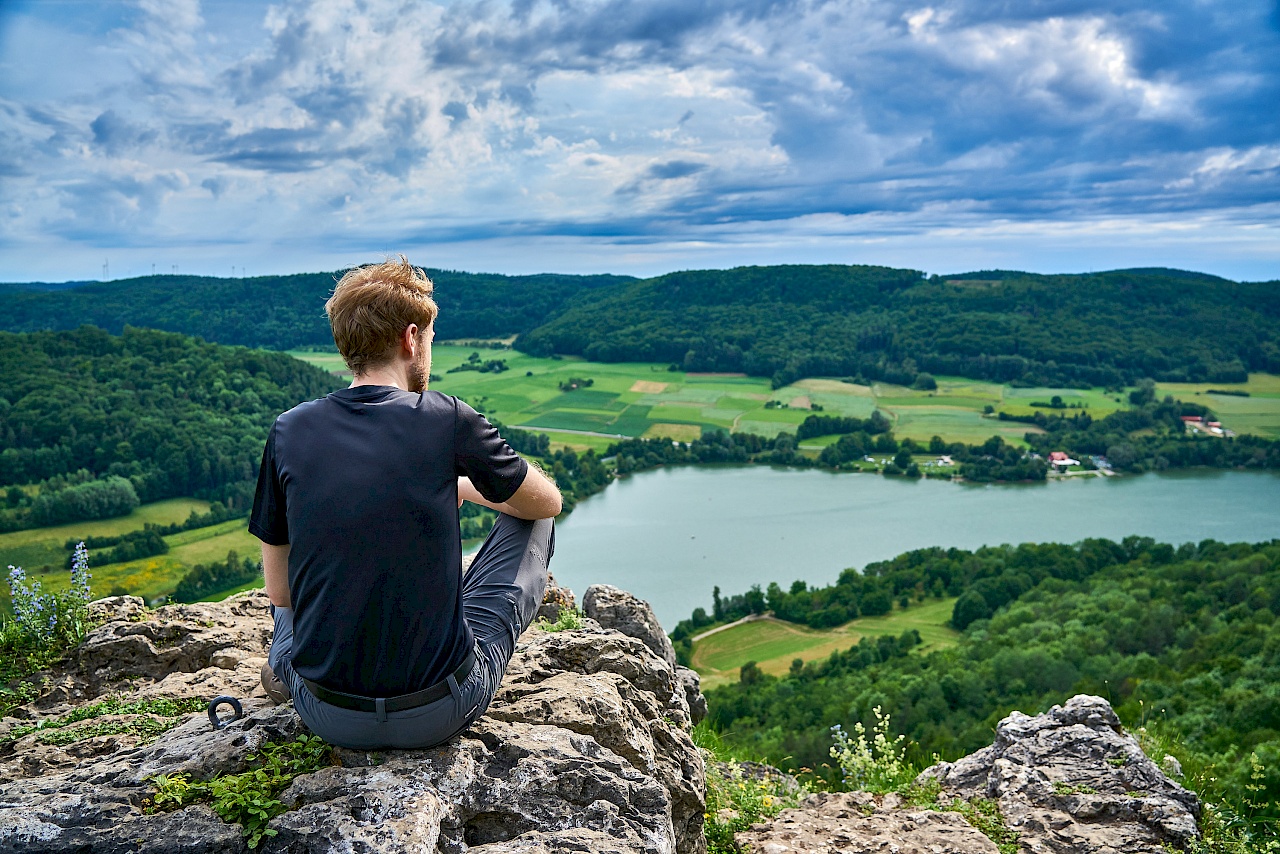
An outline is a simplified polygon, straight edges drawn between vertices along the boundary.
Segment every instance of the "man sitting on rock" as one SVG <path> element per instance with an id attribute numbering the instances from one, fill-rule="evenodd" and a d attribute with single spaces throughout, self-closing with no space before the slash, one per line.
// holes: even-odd
<path id="1" fill-rule="evenodd" d="M 430 279 L 401 259 L 349 271 L 325 305 L 337 346 L 354 377 L 350 387 L 295 407 L 277 418 L 266 441 L 249 530 L 263 542 L 263 568 L 276 628 L 262 682 L 277 703 L 291 696 L 298 714 L 312 731 L 330 743 L 357 749 L 429 747 L 444 742 L 479 718 L 493 698 L 520 634 L 533 620 L 547 584 L 547 565 L 554 548 L 553 517 L 561 511 L 561 499 L 554 483 L 516 454 L 482 415 L 454 397 L 427 390 L 436 313 Z M 463 577 L 458 508 L 465 499 L 499 511 L 498 521 Z"/>

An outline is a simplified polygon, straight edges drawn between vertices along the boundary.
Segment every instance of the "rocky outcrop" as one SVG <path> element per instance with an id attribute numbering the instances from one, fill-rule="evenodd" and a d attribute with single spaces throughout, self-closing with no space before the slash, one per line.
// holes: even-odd
<path id="1" fill-rule="evenodd" d="M 486 715 L 464 734 L 433 750 L 371 753 L 334 749 L 333 766 L 297 778 L 279 797 L 290 810 L 273 819 L 260 851 L 635 852 L 698 854 L 703 851 L 704 768 L 689 735 L 691 721 L 686 689 L 668 662 L 640 640 L 587 620 L 582 629 L 550 633 L 534 626 L 522 636 L 502 687 Z M 146 612 L 139 600 L 123 597 L 94 604 L 108 621 L 95 630 L 71 661 L 49 673 L 46 694 L 0 726 L 0 851 L 246 851 L 240 827 L 222 822 L 207 805 L 194 805 L 173 813 L 148 810 L 154 775 L 185 772 L 200 780 L 243 771 L 262 744 L 292 739 L 306 730 L 290 706 L 271 707 L 258 684 L 258 669 L 265 660 L 271 628 L 264 594 L 252 591 L 221 603 L 173 606 Z M 224 693 L 246 698 L 246 717 L 214 732 L 203 712 L 194 713 L 152 742 L 130 732 L 94 736 L 60 745 L 47 740 L 48 727 L 22 734 L 34 724 L 63 723 L 68 713 L 108 694 L 125 699 L 211 697 Z M 106 716 L 57 728 L 60 733 L 91 724 L 157 716 Z"/>
<path id="2" fill-rule="evenodd" d="M 583 596 L 583 614 L 600 624 L 641 640 L 656 654 L 661 657 L 672 667 L 676 667 L 676 655 L 672 644 L 648 604 L 629 593 L 609 585 L 591 585 Z"/>
<path id="3" fill-rule="evenodd" d="M 967 822 L 958 808 L 983 801 L 996 804 L 1005 833 L 1001 841 L 1015 839 L 1019 851 L 1029 854 L 1157 854 L 1186 848 L 1198 835 L 1196 822 L 1200 808 L 1196 796 L 1168 778 L 1142 751 L 1137 741 L 1125 732 L 1110 705 L 1102 698 L 1081 695 L 1034 718 L 1016 711 L 999 723 L 994 744 L 954 763 L 942 762 L 926 770 L 915 782 L 924 791 L 937 784 L 936 802 L 928 809 L 906 806 L 897 794 L 878 797 L 865 793 L 813 795 L 768 823 L 735 835 L 738 842 L 764 854 L 800 852 L 996 852 L 996 845 Z"/>
<path id="4" fill-rule="evenodd" d="M 944 792 L 963 798 L 984 797 L 997 801 L 1007 826 L 1020 834 L 1021 849 L 1038 854 L 1084 854 L 1091 852 L 1162 852 L 1166 843 L 1184 849 L 1198 834 L 1196 821 L 1201 810 L 1197 796 L 1173 781 L 1143 753 L 1136 739 L 1124 732 L 1118 717 L 1104 698 L 1081 694 L 1043 714 L 1032 717 L 1015 711 L 998 724 L 994 744 L 954 763 L 941 763 L 925 771 L 921 780 L 938 780 Z"/>
<path id="5" fill-rule="evenodd" d="M 650 650 L 664 659 L 675 671 L 677 679 L 684 691 L 694 724 L 699 723 L 707 714 L 706 701 L 700 690 L 700 677 L 694 670 L 677 664 L 675 651 L 670 639 L 661 626 L 648 603 L 623 590 L 609 585 L 594 585 L 588 588 L 583 598 L 583 614 L 603 626 L 641 640 Z"/>

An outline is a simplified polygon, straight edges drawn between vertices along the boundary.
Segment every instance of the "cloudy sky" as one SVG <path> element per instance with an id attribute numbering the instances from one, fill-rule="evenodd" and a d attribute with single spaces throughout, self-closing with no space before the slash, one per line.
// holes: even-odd
<path id="1" fill-rule="evenodd" d="M 174 270 L 220 276 L 332 269 L 404 250 L 416 264 L 477 271 L 653 273 L 754 263 L 879 263 L 943 273 L 994 267 L 1052 272 L 1173 265 L 1241 279 L 1280 279 L 1280 4 L 1273 0 L 796 0 L 541 0 L 422 2 L 403 0 L 292 0 L 274 5 L 234 0 L 0 1 L 0 281 L 112 278 Z"/>

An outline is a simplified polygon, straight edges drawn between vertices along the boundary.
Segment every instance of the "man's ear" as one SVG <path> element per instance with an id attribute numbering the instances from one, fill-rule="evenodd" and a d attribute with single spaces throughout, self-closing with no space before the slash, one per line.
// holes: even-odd
<path id="1" fill-rule="evenodd" d="M 416 355 L 416 350 L 419 344 L 418 339 L 419 329 L 416 323 L 410 323 L 402 333 L 400 341 L 403 353 L 407 356 L 411 356 Z"/>

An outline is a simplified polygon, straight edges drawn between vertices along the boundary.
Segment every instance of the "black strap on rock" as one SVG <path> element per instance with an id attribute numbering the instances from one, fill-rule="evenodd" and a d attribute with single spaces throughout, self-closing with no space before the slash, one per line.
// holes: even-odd
<path id="1" fill-rule="evenodd" d="M 302 682 L 316 698 L 330 705 L 352 710 L 372 712 L 380 714 L 416 708 L 436 701 L 450 694 L 453 690 L 447 679 L 428 688 L 407 694 L 386 698 L 375 698 L 349 694 L 329 689 L 303 677 Z M 477 651 L 473 648 L 450 676 L 459 684 L 469 676 L 477 658 Z"/>
<path id="2" fill-rule="evenodd" d="M 212 700 L 208 707 L 208 714 L 214 731 L 224 728 L 230 723 L 241 719 L 244 715 L 241 703 L 234 697 L 223 695 Z M 217 710 L 221 705 L 230 705 L 234 714 L 230 718 L 224 719 L 219 717 Z"/>

